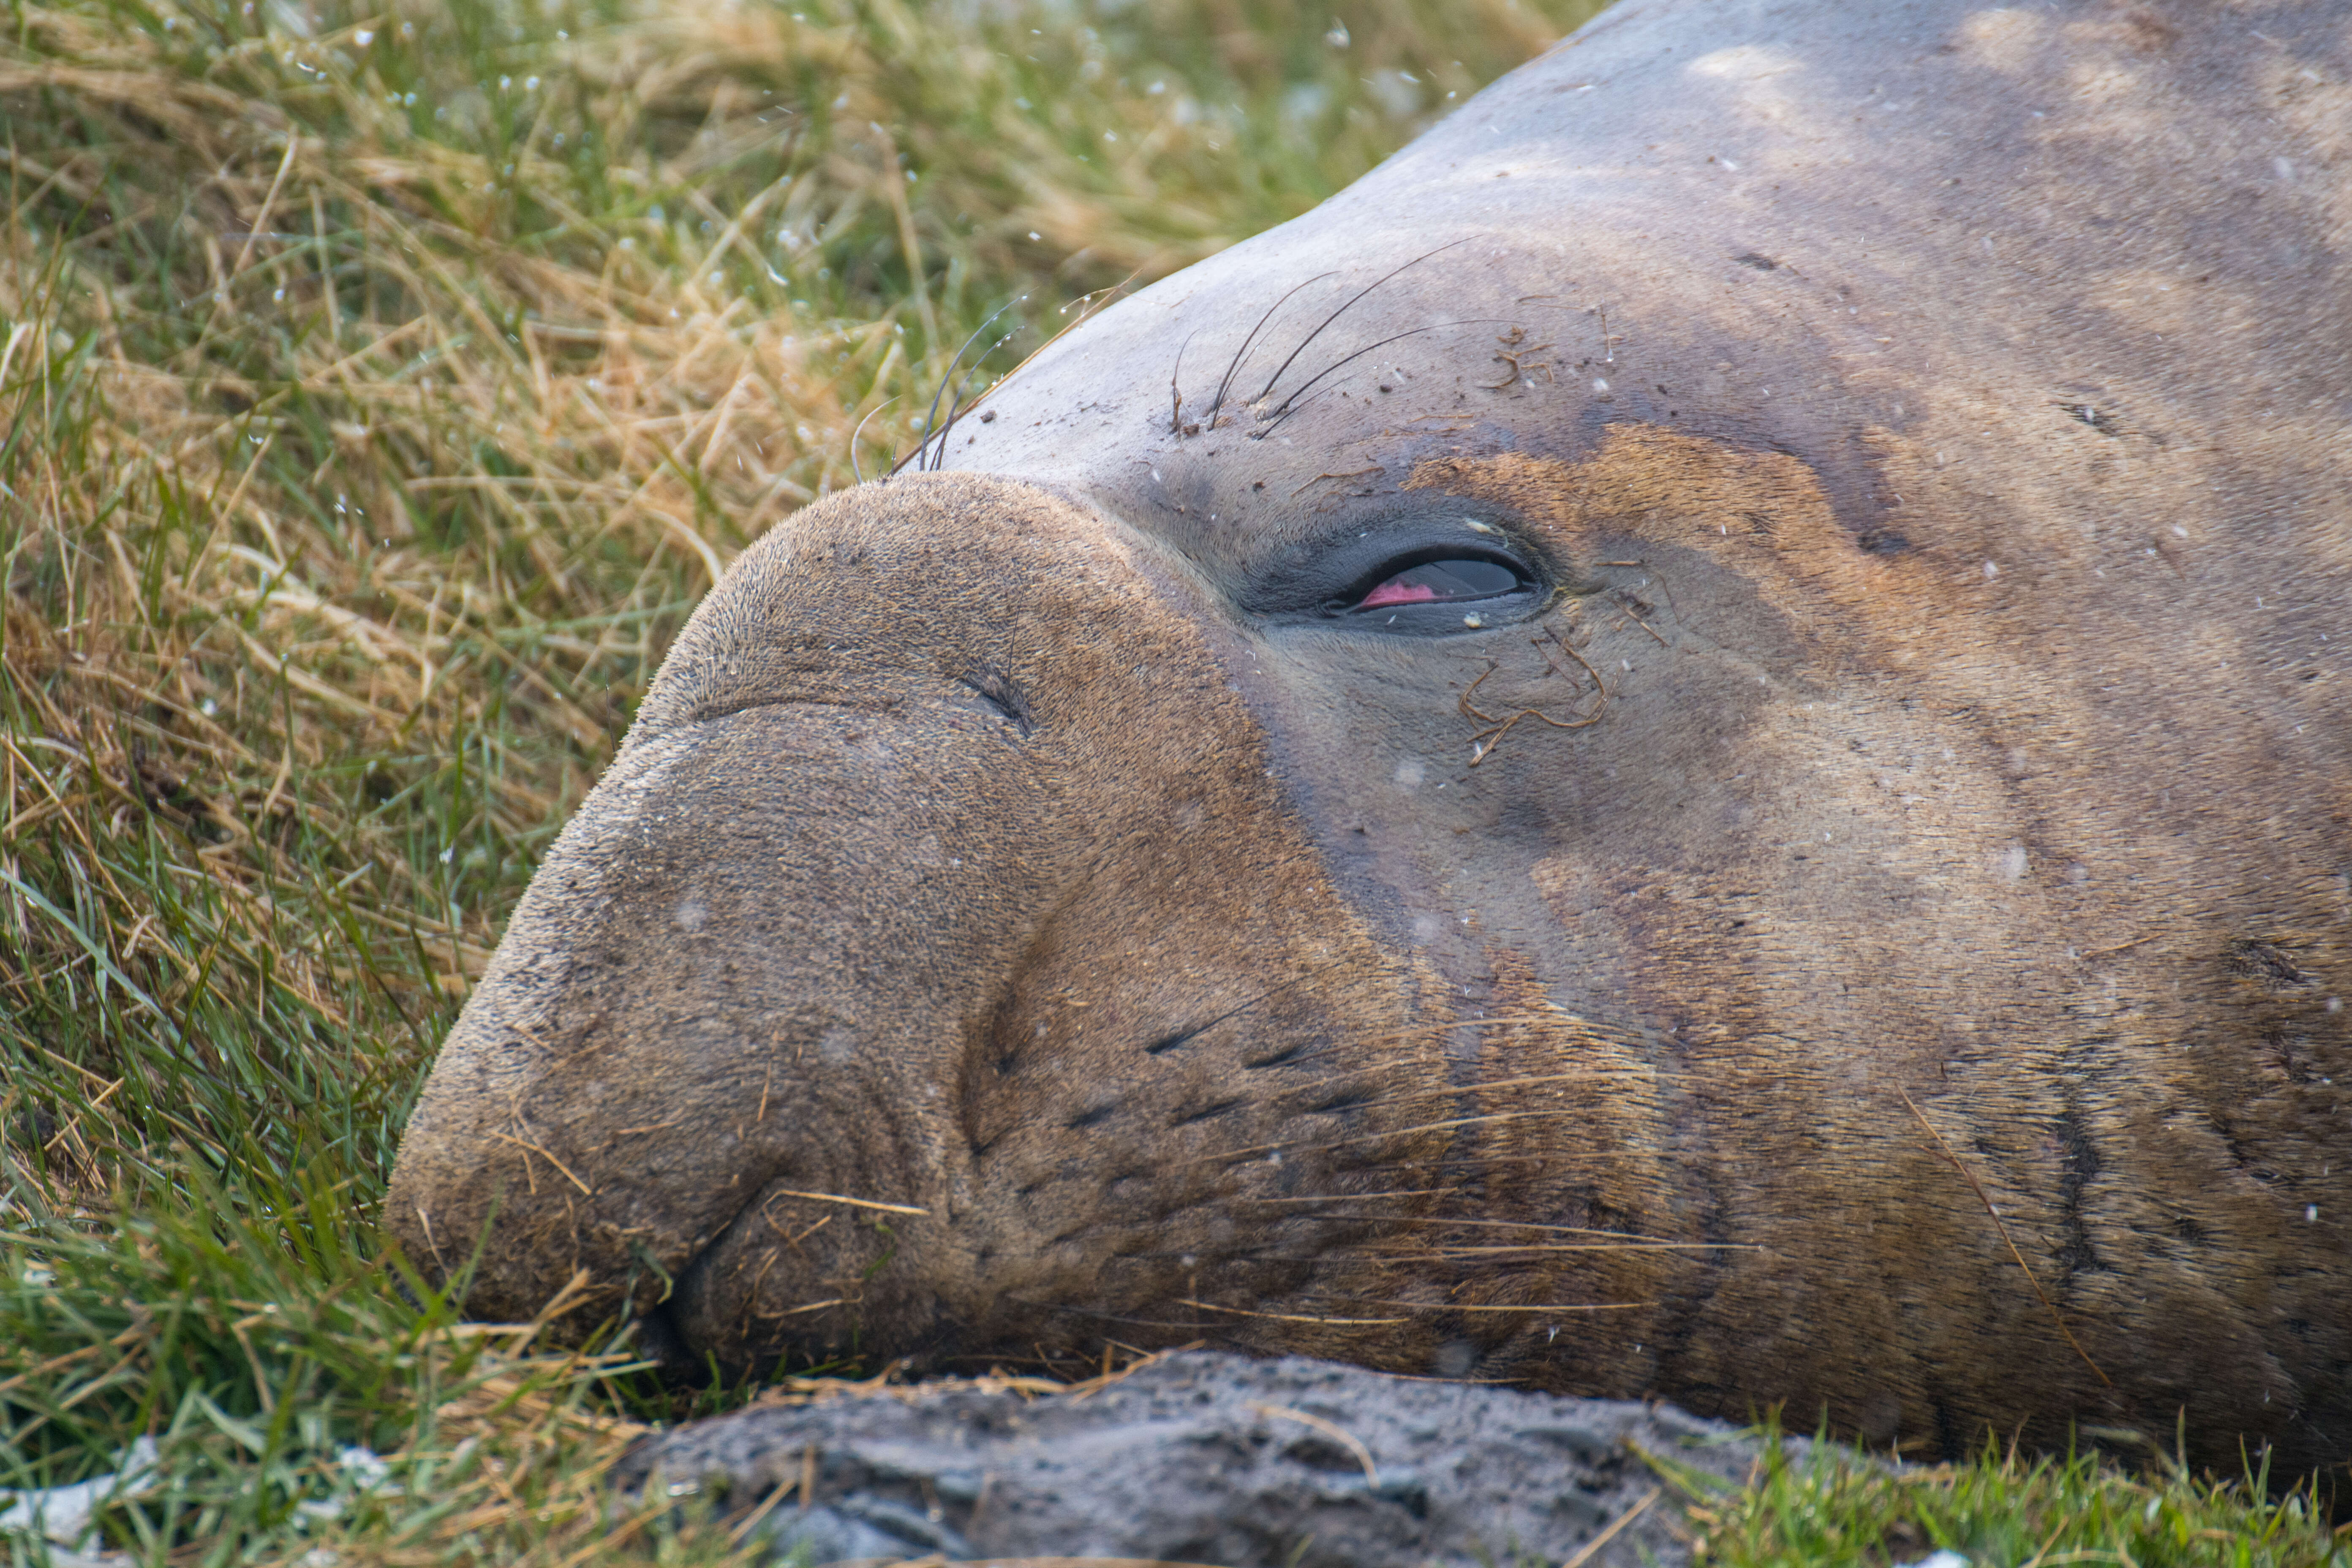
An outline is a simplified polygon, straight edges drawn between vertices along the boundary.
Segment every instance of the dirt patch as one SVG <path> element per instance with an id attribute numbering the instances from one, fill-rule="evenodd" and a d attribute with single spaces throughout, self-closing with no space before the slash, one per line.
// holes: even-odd
<path id="1" fill-rule="evenodd" d="M 1530 1559 L 1587 1567 L 1689 1561 L 1674 1491 L 1635 1450 L 1649 1450 L 1727 1480 L 1744 1478 L 1759 1447 L 1726 1426 L 1660 1405 L 1563 1398 L 1496 1387 L 1398 1378 L 1300 1358 L 1265 1361 L 1196 1352 L 1165 1357 L 1084 1394 L 1044 1396 L 963 1385 L 839 1397 L 712 1418 L 644 1441 L 617 1468 L 620 1486 L 722 1489 L 730 1510 L 771 1506 L 761 1524 L 782 1548 L 805 1547 L 813 1561 L 1107 1556 L 1237 1568 L 1496 1568 Z"/>

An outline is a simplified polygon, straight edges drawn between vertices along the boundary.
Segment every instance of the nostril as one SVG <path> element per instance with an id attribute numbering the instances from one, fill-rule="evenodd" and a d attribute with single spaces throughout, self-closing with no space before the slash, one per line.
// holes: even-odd
<path id="1" fill-rule="evenodd" d="M 1030 736 L 1035 726 L 1034 713 L 1025 693 L 1003 671 L 989 667 L 975 667 L 961 677 L 961 684 L 975 692 L 1003 717 L 1013 724 L 1024 738 Z"/>

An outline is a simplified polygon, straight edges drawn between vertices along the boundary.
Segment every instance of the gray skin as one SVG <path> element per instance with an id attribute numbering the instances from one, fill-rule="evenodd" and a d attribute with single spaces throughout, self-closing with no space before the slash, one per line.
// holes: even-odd
<path id="1" fill-rule="evenodd" d="M 1037 355 L 903 474 L 808 508 L 747 551 L 684 630 L 612 768 L 552 849 L 435 1068 L 394 1170 L 386 1224 L 429 1274 L 466 1268 L 479 1314 L 633 1315 L 680 1362 L 743 1367 L 852 1352 L 941 1367 L 1197 1341 L 1594 1394 L 1659 1394 L 1736 1419 L 1771 1401 L 1866 1439 L 1951 1454 L 1993 1432 L 2061 1444 L 2076 1420 L 2188 1429 L 2191 1457 L 2234 1466 L 2242 1438 L 2300 1469 L 2352 1455 L 2352 732 L 2345 670 L 2352 625 L 2352 8 L 1628 1 L 1317 210 L 1121 302 Z M 1485 602 L 1353 610 L 1375 583 L 1424 558 L 1506 563 L 1522 586 Z"/>

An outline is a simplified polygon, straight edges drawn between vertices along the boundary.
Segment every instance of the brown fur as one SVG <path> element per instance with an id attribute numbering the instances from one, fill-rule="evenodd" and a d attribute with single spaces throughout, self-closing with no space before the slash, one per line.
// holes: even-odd
<path id="1" fill-rule="evenodd" d="M 556 845 L 446 1048 L 401 1152 L 387 1221 L 413 1253 L 453 1272 L 487 1229 L 473 1309 L 527 1317 L 582 1268 L 597 1308 L 635 1311 L 682 1357 L 1077 1355 L 1197 1339 L 1577 1391 L 1661 1394 L 1736 1417 L 1773 1400 L 1868 1438 L 1953 1453 L 1991 1430 L 2059 1443 L 2075 1420 L 2189 1426 L 2194 1455 L 2231 1464 L 2243 1437 L 2303 1468 L 2352 1458 L 2352 743 L 2344 668 L 2352 632 L 2352 352 L 2340 306 L 2352 219 L 2352 16 L 2339 1 L 2280 8 L 2257 37 L 2168 6 L 1754 8 L 1637 0 L 1501 86 L 1326 208 L 1161 285 L 1055 344 L 946 444 L 958 472 L 904 477 L 811 507 L 746 553 L 685 631 L 609 775 Z M 1397 637 L 1265 608 L 1290 574 L 1367 538 L 1472 540 L 1465 516 L 1544 564 L 1553 598 L 1453 636 Z M 1165 381 L 1181 342 L 1205 362 L 1336 256 L 1346 273 L 1236 377 L 1237 401 Z M 1415 256 L 1270 385 L 1264 378 L 1338 302 Z"/>

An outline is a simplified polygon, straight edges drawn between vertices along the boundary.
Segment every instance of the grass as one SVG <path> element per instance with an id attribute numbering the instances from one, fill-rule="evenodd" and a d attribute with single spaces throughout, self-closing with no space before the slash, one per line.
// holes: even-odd
<path id="1" fill-rule="evenodd" d="M 666 1563 L 741 1556 L 727 1531 L 649 1511 L 614 1521 L 594 1482 L 636 1426 L 741 1397 L 667 1395 L 632 1372 L 625 1342 L 549 1347 L 536 1325 L 468 1326 L 378 1250 L 373 1218 L 396 1133 L 436 1046 L 547 841 L 601 768 L 671 634 L 732 554 L 792 508 L 851 479 L 856 427 L 866 472 L 911 442 L 917 408 L 967 332 L 1010 302 L 982 375 L 1000 374 L 1090 294 L 1167 271 L 1312 205 L 1580 17 L 1586 0 L 1003 0 L 1003 4 L 586 0 L 75 0 L 0 12 L 0 1489 L 57 1486 L 115 1469 L 138 1438 L 158 1445 L 155 1473 L 99 1514 L 90 1545 L 157 1564 L 582 1562 L 619 1535 Z M 2328 1561 L 2325 1528 L 2245 1492 L 2179 1477 L 2157 1494 L 2224 1532 L 2272 1531 L 2269 1563 Z M 1720 1561 L 1789 1560 L 1810 1537 L 1769 1523 L 1800 1483 L 1779 1471 L 1707 1510 Z M 2013 1466 L 1917 1483 L 1914 1514 L 1938 1496 L 2037 1520 L 2041 1482 Z M 1893 1482 L 1872 1472 L 1829 1486 L 1853 1521 L 1890 1515 Z M 2144 1482 L 2094 1466 L 2063 1484 L 2136 1499 Z M 46 1550 L 21 1534 L 0 1539 L 14 1563 Z"/>
<path id="2" fill-rule="evenodd" d="M 1985 1568 L 2058 1568 L 2086 1563 L 2131 1568 L 2336 1568 L 2352 1563 L 2352 1542 L 2328 1529 L 2326 1512 L 2300 1488 L 2274 1496 L 2258 1461 L 2241 1477 L 2219 1479 L 2194 1475 L 2170 1455 L 2115 1432 L 2104 1436 L 2141 1450 L 2142 1463 L 2128 1469 L 2088 1447 L 2065 1456 L 2029 1456 L 1990 1446 L 1972 1463 L 1899 1468 L 1858 1463 L 1851 1451 L 1819 1442 L 1794 1458 L 1780 1447 L 1777 1419 L 1762 1427 L 1771 1439 L 1742 1488 L 1733 1491 L 1666 1456 L 1645 1456 L 1686 1500 L 1686 1518 L 1704 1562 L 1727 1568 L 1807 1564 L 1880 1565 L 1917 1562 L 1948 1551 Z"/>

